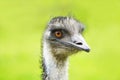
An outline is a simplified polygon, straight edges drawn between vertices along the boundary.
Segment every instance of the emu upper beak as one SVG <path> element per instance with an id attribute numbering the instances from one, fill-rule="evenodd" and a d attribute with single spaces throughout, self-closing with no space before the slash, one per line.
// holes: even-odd
<path id="1" fill-rule="evenodd" d="M 72 43 L 71 41 L 70 43 L 74 48 L 88 52 L 90 51 L 90 49 L 86 42 L 82 36 L 83 35 L 74 35 L 70 38 L 72 39 Z"/>

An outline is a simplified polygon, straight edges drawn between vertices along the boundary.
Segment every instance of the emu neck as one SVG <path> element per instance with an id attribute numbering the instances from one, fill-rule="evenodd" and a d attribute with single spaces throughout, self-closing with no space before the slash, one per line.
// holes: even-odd
<path id="1" fill-rule="evenodd" d="M 45 42 L 43 44 L 43 68 L 44 66 L 43 70 L 44 68 L 43 73 L 43 80 L 68 80 L 68 67 L 67 64 L 68 66 L 68 62 L 67 58 L 62 59 L 60 55 L 55 56 L 52 52 L 52 48 L 50 47 L 49 43 Z"/>

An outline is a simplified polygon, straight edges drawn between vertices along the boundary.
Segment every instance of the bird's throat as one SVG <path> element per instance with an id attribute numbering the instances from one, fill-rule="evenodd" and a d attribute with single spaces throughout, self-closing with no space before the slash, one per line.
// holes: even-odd
<path id="1" fill-rule="evenodd" d="M 68 60 L 66 56 L 64 59 L 63 58 L 62 60 L 60 54 L 59 56 L 57 55 L 58 56 L 53 55 L 52 51 L 50 50 L 52 50 L 50 46 L 47 42 L 44 42 L 43 45 L 43 52 L 42 56 L 43 54 L 42 58 L 43 56 L 43 61 L 42 61 L 44 69 L 43 67 L 43 80 L 68 80 Z"/>

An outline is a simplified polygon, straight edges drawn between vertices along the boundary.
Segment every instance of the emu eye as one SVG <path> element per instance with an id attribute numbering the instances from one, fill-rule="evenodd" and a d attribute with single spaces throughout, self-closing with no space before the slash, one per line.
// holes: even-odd
<path id="1" fill-rule="evenodd" d="M 55 31 L 54 33 L 55 37 L 60 38 L 64 37 L 63 36 L 63 33 L 60 31 Z"/>

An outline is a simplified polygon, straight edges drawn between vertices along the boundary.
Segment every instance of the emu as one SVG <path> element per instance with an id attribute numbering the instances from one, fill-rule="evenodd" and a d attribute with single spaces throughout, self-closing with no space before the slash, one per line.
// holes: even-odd
<path id="1" fill-rule="evenodd" d="M 59 16 L 51 19 L 47 26 L 45 31 L 43 35 L 43 37 L 42 44 L 43 42 L 42 49 L 42 80 L 68 80 L 68 60 L 69 56 L 78 52 L 79 51 L 84 51 L 89 52 L 90 50 L 90 49 L 86 42 L 82 36 L 82 33 L 84 29 L 84 25 L 82 23 L 75 19 L 71 17 L 67 17 Z"/>

